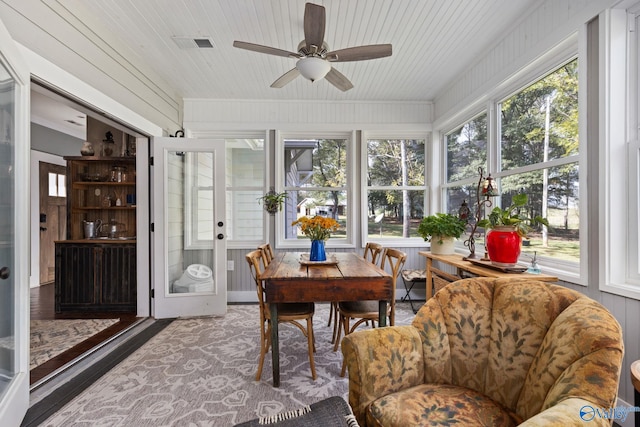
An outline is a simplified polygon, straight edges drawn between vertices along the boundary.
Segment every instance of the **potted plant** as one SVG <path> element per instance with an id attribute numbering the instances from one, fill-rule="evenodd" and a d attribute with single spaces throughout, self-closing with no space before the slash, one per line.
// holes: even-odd
<path id="1" fill-rule="evenodd" d="M 478 226 L 491 230 L 487 233 L 486 240 L 486 245 L 490 260 L 494 264 L 500 266 L 512 266 L 516 264 L 520 254 L 522 238 L 527 236 L 533 225 L 541 224 L 548 226 L 549 224 L 547 219 L 539 215 L 532 218 L 528 216 L 523 212 L 528 200 L 527 194 L 518 194 L 512 197 L 512 205 L 505 209 L 496 206 L 490 213 L 488 217 L 479 221 Z"/>
<path id="2" fill-rule="evenodd" d="M 258 203 L 264 203 L 264 208 L 270 215 L 274 215 L 281 209 L 284 202 L 288 197 L 286 192 L 278 193 L 272 188 L 266 194 L 258 199 Z"/>
<path id="3" fill-rule="evenodd" d="M 426 241 L 431 241 L 431 252 L 435 254 L 453 254 L 454 250 L 454 245 L 455 239 L 459 238 L 464 233 L 466 226 L 466 222 L 457 216 L 446 213 L 436 213 L 435 215 L 431 215 L 423 218 L 418 228 L 418 234 Z"/>

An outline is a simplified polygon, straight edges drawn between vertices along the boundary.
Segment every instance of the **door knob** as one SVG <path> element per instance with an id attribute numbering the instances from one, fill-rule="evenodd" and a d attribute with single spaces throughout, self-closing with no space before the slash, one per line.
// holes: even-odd
<path id="1" fill-rule="evenodd" d="M 0 268 L 0 279 L 5 280 L 9 278 L 10 276 L 10 269 L 7 267 L 4 267 Z"/>
<path id="2" fill-rule="evenodd" d="M 224 225 L 222 221 L 220 221 L 217 223 L 218 227 L 222 227 Z"/>
<path id="3" fill-rule="evenodd" d="M 218 239 L 221 240 L 225 237 L 224 236 L 222 233 L 219 233 L 217 236 Z"/>

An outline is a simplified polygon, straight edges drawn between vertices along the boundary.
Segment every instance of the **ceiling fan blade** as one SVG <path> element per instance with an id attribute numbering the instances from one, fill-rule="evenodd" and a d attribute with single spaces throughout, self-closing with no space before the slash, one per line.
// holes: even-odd
<path id="1" fill-rule="evenodd" d="M 300 54 L 287 51 L 282 49 L 250 43 L 246 42 L 238 41 L 234 41 L 233 45 L 234 47 L 248 50 L 261 53 L 285 57 L 300 58 Z"/>
<path id="2" fill-rule="evenodd" d="M 353 88 L 353 84 L 341 73 L 334 68 L 332 68 L 324 78 L 337 88 L 344 92 L 349 90 Z"/>
<path id="3" fill-rule="evenodd" d="M 326 59 L 332 62 L 342 62 L 367 60 L 385 57 L 392 55 L 392 44 L 380 44 L 378 45 L 368 45 L 341 49 L 326 53 Z"/>
<path id="4" fill-rule="evenodd" d="M 304 22 L 304 30 L 306 46 L 309 52 L 313 52 L 312 46 L 315 46 L 318 51 L 321 48 L 324 40 L 326 15 L 324 7 L 310 3 L 306 3 L 305 7 Z"/>
<path id="5" fill-rule="evenodd" d="M 297 68 L 294 68 L 284 74 L 275 81 L 272 83 L 270 87 L 275 88 L 281 88 L 292 81 L 297 77 L 301 74 L 300 73 Z"/>

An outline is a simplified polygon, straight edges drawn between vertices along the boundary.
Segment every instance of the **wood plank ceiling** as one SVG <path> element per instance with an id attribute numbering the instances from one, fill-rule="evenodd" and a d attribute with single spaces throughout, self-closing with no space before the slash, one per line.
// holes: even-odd
<path id="1" fill-rule="evenodd" d="M 74 25 L 113 46 L 123 57 L 146 63 L 184 98 L 243 99 L 364 100 L 371 101 L 382 100 L 417 101 L 432 100 L 467 66 L 489 49 L 501 35 L 517 24 L 522 16 L 542 3 L 538 0 L 315 0 L 326 8 L 326 27 L 325 40 L 331 50 L 368 44 L 389 43 L 393 44 L 393 54 L 390 58 L 334 64 L 335 68 L 349 78 L 355 87 L 344 94 L 324 80 L 312 83 L 300 77 L 281 89 L 273 89 L 268 86 L 284 73 L 295 66 L 295 60 L 238 49 L 232 46 L 234 39 L 295 51 L 303 36 L 304 0 L 111 0 L 105 1 L 57 0 L 55 6 L 76 19 Z M 202 49 L 183 49 L 174 41 L 174 37 L 209 38 L 215 47 Z"/>

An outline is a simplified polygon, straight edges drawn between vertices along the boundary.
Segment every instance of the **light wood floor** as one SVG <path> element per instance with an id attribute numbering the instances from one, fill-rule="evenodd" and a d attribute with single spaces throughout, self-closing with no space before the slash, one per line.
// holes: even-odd
<path id="1" fill-rule="evenodd" d="M 30 315 L 32 320 L 63 319 L 120 318 L 119 322 L 106 329 L 46 362 L 30 371 L 30 383 L 33 384 L 92 348 L 97 345 L 105 341 L 132 324 L 139 319 L 134 314 L 128 313 L 94 313 L 96 312 L 86 313 L 77 312 L 71 313 L 62 313 L 56 314 L 54 307 L 54 284 L 47 284 L 30 290 Z"/>

